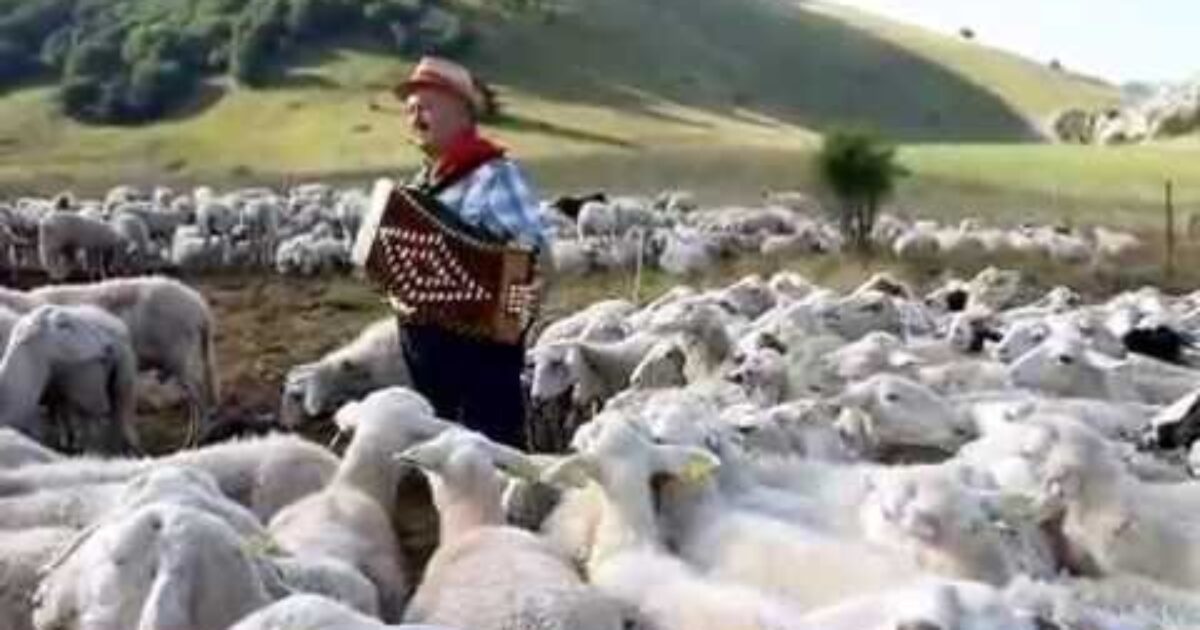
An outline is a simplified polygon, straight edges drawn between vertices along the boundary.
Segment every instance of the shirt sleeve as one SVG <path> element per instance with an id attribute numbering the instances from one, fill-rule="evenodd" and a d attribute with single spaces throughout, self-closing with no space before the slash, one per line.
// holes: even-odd
<path id="1" fill-rule="evenodd" d="M 516 239 L 523 244 L 543 248 L 547 243 L 546 233 L 536 198 L 520 168 L 511 160 L 502 160 L 490 166 L 489 173 L 467 192 L 463 199 L 464 213 L 471 216 L 492 232 Z"/>

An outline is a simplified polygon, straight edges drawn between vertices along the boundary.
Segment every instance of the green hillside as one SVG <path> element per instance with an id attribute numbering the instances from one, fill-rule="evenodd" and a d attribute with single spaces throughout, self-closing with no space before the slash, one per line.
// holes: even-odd
<path id="1" fill-rule="evenodd" d="M 1010 176 L 1042 175 L 1032 183 L 1010 182 L 1024 194 L 1044 194 L 1046 173 L 1030 173 L 1029 163 L 1052 168 L 1058 159 L 1086 163 L 1086 151 L 1034 145 L 994 151 L 985 145 L 1037 142 L 1039 125 L 1053 110 L 1072 105 L 1096 106 L 1117 97 L 1116 89 L 987 47 L 826 4 L 793 0 L 561 0 L 553 19 L 499 14 L 492 0 L 462 0 L 458 11 L 475 25 L 475 43 L 464 60 L 499 88 L 508 116 L 491 131 L 536 165 L 539 181 L 548 189 L 595 185 L 651 188 L 680 184 L 734 197 L 767 187 L 805 184 L 806 161 L 822 131 L 840 124 L 868 124 L 911 146 L 903 153 L 918 173 L 905 190 L 926 194 L 943 186 L 958 192 L 1004 189 Z M 384 87 L 404 73 L 410 62 L 353 33 L 321 47 L 301 49 L 288 74 L 260 88 L 235 87 L 223 77 L 209 80 L 194 103 L 165 121 L 137 127 L 89 127 L 62 117 L 55 105 L 53 85 L 34 85 L 0 96 L 0 185 L 12 192 L 70 186 L 78 189 L 121 181 L 277 181 L 291 177 L 365 176 L 411 166 L 419 156 L 405 142 L 403 121 Z M 1140 166 L 1124 169 L 1125 154 L 1113 152 L 1097 172 L 1106 192 L 1139 190 L 1141 178 L 1171 160 L 1128 153 Z M 1057 193 L 1100 194 L 1084 179 L 1053 185 Z M 955 147 L 965 144 L 966 160 L 955 160 Z"/>

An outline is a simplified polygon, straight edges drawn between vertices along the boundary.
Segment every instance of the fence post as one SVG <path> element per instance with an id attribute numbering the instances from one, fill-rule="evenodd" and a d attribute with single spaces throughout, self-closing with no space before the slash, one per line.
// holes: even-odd
<path id="1" fill-rule="evenodd" d="M 1169 279 L 1173 276 L 1175 241 L 1174 219 L 1173 196 L 1173 181 L 1168 179 L 1165 183 L 1165 243 L 1166 247 L 1165 256 L 1165 276 Z"/>

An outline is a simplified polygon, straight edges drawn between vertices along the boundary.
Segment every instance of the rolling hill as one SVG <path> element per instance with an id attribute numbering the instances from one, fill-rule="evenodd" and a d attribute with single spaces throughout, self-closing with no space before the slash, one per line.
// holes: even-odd
<path id="1" fill-rule="evenodd" d="M 603 185 L 654 189 L 675 184 L 731 195 L 806 182 L 806 157 L 824 130 L 846 124 L 870 124 L 909 146 L 904 153 L 919 168 L 931 165 L 934 183 L 972 192 L 1003 184 L 1004 171 L 991 170 L 996 145 L 1006 145 L 1000 163 L 1026 161 L 1010 156 L 1056 148 L 1049 160 L 1074 148 L 1038 146 L 1038 127 L 1053 111 L 1071 105 L 1098 106 L 1119 97 L 1119 89 L 975 43 L 900 24 L 836 5 L 800 0 L 564 0 L 552 19 L 501 14 L 486 0 L 462 0 L 480 35 L 465 61 L 498 87 L 509 116 L 492 131 L 533 163 L 547 189 Z M 121 181 L 279 181 L 291 177 L 363 176 L 412 166 L 419 156 L 404 140 L 403 122 L 384 88 L 412 63 L 349 36 L 327 46 L 303 52 L 288 75 L 258 90 L 236 87 L 221 79 L 211 80 L 187 110 L 159 123 L 136 127 L 85 127 L 58 114 L 50 86 L 35 85 L 0 96 L 0 185 L 13 192 L 69 186 L 79 189 Z M 975 146 L 961 170 L 945 155 L 959 145 Z M 1121 177 L 1103 182 L 1106 190 L 1125 190 Z M 1047 190 L 1039 183 L 1027 187 L 1035 195 Z M 922 180 L 909 188 L 928 193 Z M 1085 180 L 1078 190 L 1095 192 Z"/>

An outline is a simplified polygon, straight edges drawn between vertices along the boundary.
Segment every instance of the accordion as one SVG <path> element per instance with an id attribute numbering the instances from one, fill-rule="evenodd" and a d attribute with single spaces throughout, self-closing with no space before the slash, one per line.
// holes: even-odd
<path id="1" fill-rule="evenodd" d="M 434 197 L 416 189 L 397 186 L 389 180 L 379 180 L 375 185 L 369 210 L 356 237 L 352 255 L 353 263 L 364 270 L 368 279 L 413 310 L 405 318 L 406 322 L 437 326 L 478 339 L 508 344 L 516 343 L 535 314 L 538 298 L 530 289 L 536 274 L 535 256 L 531 250 L 509 246 L 459 218 Z"/>

